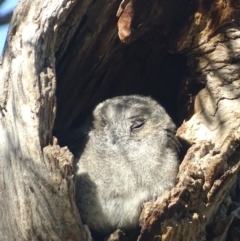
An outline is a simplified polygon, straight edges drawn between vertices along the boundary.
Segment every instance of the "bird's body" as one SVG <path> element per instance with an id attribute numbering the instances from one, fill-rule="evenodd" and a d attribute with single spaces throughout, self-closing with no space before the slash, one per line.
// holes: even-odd
<path id="1" fill-rule="evenodd" d="M 88 134 L 86 144 L 77 163 L 76 182 L 76 200 L 83 222 L 87 224 L 91 230 L 100 233 L 107 233 L 113 231 L 118 228 L 123 229 L 129 229 L 137 227 L 139 217 L 143 203 L 160 195 L 174 186 L 179 164 L 177 154 L 177 141 L 174 136 L 175 126 L 163 108 L 150 97 L 137 96 L 122 96 L 107 100 L 99 104 L 95 109 L 93 113 L 93 121 Z"/>

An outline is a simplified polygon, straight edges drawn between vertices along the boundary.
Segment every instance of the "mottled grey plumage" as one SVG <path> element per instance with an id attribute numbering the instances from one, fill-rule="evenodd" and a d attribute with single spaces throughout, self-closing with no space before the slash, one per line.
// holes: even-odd
<path id="1" fill-rule="evenodd" d="M 101 233 L 108 233 L 118 228 L 123 229 L 130 229 L 137 226 L 142 204 L 156 196 L 160 195 L 174 186 L 179 164 L 177 154 L 178 143 L 174 134 L 175 130 L 175 126 L 172 121 L 163 108 L 155 101 L 149 97 L 133 95 L 131 96 L 122 96 L 109 99 L 99 104 L 93 112 L 93 116 L 92 125 L 89 130 L 86 143 L 79 160 L 77 164 L 76 183 L 76 200 L 83 222 L 87 224 L 91 230 Z"/>

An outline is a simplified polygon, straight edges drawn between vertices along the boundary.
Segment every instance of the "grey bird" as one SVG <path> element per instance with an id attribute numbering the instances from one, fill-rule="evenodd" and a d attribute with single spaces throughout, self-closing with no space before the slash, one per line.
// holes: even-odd
<path id="1" fill-rule="evenodd" d="M 110 233 L 118 228 L 125 230 L 136 228 L 138 226 L 138 222 L 143 203 L 160 195 L 174 186 L 179 165 L 178 154 L 178 142 L 175 136 L 175 125 L 162 106 L 156 101 L 149 97 L 134 95 L 128 96 L 121 96 L 106 100 L 98 105 L 94 110 L 92 116 L 92 121 L 83 128 L 88 130 L 85 141 L 85 145 L 81 152 L 76 164 L 76 201 L 83 223 L 87 224 L 91 231 L 102 234 Z"/>

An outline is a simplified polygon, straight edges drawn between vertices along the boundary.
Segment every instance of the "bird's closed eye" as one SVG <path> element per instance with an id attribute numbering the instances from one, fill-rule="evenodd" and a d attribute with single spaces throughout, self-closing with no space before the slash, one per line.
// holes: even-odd
<path id="1" fill-rule="evenodd" d="M 145 124 L 144 120 L 140 119 L 136 120 L 135 120 L 131 126 L 131 131 L 136 130 L 137 130 L 141 129 L 144 125 Z"/>
<path id="2" fill-rule="evenodd" d="M 101 127 L 105 127 L 107 125 L 107 121 L 104 119 L 102 119 L 100 123 Z"/>

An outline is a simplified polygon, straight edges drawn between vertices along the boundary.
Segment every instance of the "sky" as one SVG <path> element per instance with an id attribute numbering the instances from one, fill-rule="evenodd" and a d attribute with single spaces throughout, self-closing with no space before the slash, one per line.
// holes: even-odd
<path id="1" fill-rule="evenodd" d="M 13 9 L 14 8 L 18 1 L 19 0 L 5 0 L 5 1 L 0 7 L 0 15 L 1 15 Z M 4 25 L 1 25 L 0 28 L 0 56 L 3 48 L 7 33 L 8 28 L 8 24 Z"/>

